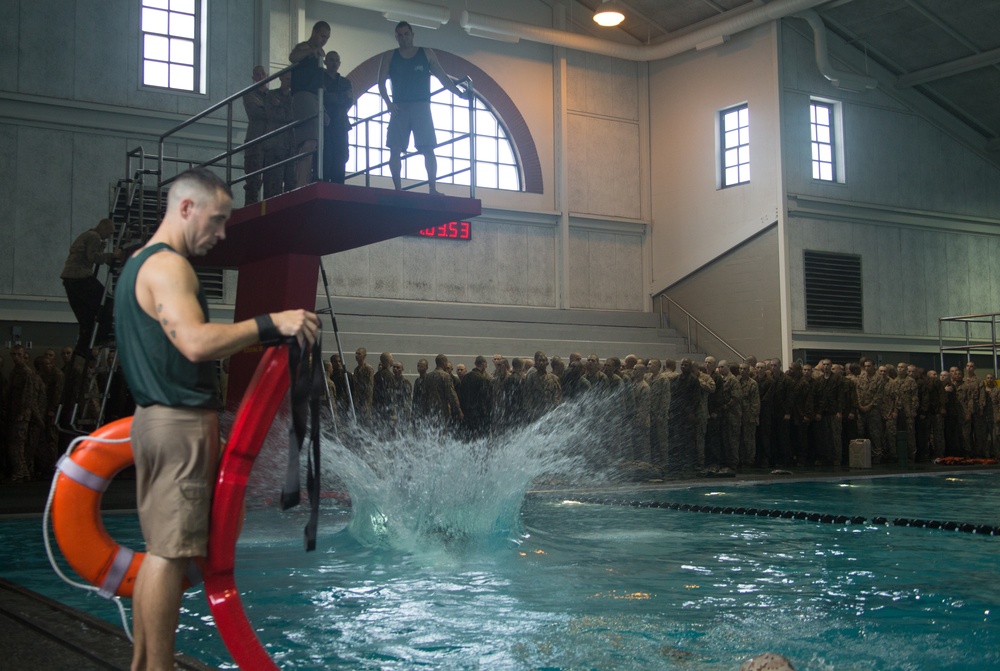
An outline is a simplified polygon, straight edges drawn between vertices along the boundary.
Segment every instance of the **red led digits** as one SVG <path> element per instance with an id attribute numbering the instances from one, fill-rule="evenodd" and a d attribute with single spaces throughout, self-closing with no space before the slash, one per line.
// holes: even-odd
<path id="1" fill-rule="evenodd" d="M 419 236 L 424 237 L 467 241 L 471 240 L 471 224 L 467 221 L 454 221 L 431 228 L 423 229 L 418 232 Z"/>

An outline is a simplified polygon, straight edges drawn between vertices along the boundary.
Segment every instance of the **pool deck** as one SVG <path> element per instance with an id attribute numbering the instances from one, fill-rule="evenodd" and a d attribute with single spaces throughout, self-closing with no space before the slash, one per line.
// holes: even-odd
<path id="1" fill-rule="evenodd" d="M 129 669 L 132 647 L 121 628 L 71 608 L 0 578 L 0 647 L 5 653 L 3 668 L 9 671 L 32 671 Z M 626 483 L 601 487 L 599 491 L 633 491 L 645 489 L 680 488 L 716 483 L 720 484 L 890 476 L 912 474 L 936 474 L 1000 469 L 996 466 L 942 466 L 920 463 L 907 467 L 883 465 L 864 470 L 840 468 L 792 468 L 779 473 L 757 469 L 727 477 L 700 477 L 688 479 Z M 50 482 L 4 483 L 0 484 L 0 516 L 37 516 L 43 512 L 50 488 Z M 104 495 L 101 506 L 106 510 L 130 510 L 135 508 L 134 480 L 118 479 L 113 482 Z M 209 671 L 215 668 L 189 657 L 177 656 L 176 668 L 182 671 Z M 556 482 L 539 488 L 539 493 L 553 493 L 561 490 Z"/>

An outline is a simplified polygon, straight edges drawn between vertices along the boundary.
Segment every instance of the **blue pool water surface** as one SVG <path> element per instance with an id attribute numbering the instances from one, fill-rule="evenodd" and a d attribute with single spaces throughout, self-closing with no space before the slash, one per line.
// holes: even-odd
<path id="1" fill-rule="evenodd" d="M 514 533 L 464 538 L 432 531 L 406 548 L 359 542 L 348 530 L 352 512 L 331 502 L 324 504 L 317 552 L 301 551 L 306 511 L 280 512 L 267 508 L 250 511 L 237 552 L 237 579 L 249 617 L 265 646 L 281 669 L 637 669 L 734 670 L 749 656 L 768 650 L 786 654 L 800 670 L 1000 670 L 1000 537 L 908 527 L 840 524 L 580 503 L 580 495 L 530 494 L 520 507 Z M 1000 471 L 946 475 L 872 478 L 619 491 L 610 497 L 710 505 L 756 507 L 847 515 L 901 517 L 1000 525 Z M 63 585 L 48 567 L 42 546 L 39 518 L 0 520 L 6 542 L 0 549 L 6 578 L 116 623 L 119 617 L 111 604 Z M 180 650 L 223 668 L 235 668 L 214 626 L 202 590 L 195 588 L 185 597 L 178 642 Z M 141 549 L 137 522 L 132 515 L 108 515 L 105 522 L 115 539 Z"/>

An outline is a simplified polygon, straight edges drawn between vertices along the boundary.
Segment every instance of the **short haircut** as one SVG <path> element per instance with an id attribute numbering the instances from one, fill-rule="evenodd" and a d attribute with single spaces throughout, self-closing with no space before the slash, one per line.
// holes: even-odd
<path id="1" fill-rule="evenodd" d="M 204 167 L 195 167 L 180 173 L 172 182 L 168 195 L 168 208 L 175 201 L 183 190 L 193 188 L 207 194 L 213 195 L 220 190 L 232 200 L 233 194 L 228 184 L 212 171 Z"/>
<path id="2" fill-rule="evenodd" d="M 412 33 L 413 31 L 412 26 L 407 21 L 403 20 L 396 24 L 395 29 L 394 27 L 394 32 L 399 30 L 401 28 L 409 28 Z"/>
<path id="3" fill-rule="evenodd" d="M 331 27 L 329 23 L 321 20 L 315 23 L 312 29 L 313 34 L 318 30 L 322 29 L 331 30 Z"/>
<path id="4" fill-rule="evenodd" d="M 435 358 L 435 363 L 437 367 L 444 367 L 448 363 L 448 359 L 446 355 L 442 354 L 438 354 Z"/>

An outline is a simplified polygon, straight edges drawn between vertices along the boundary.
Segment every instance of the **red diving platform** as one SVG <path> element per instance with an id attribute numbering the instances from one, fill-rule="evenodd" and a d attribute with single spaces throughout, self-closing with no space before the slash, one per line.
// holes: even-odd
<path id="1" fill-rule="evenodd" d="M 191 260 L 196 266 L 234 268 L 239 270 L 234 319 L 239 322 L 262 313 L 298 308 L 314 310 L 317 300 L 320 261 L 323 256 L 406 235 L 453 221 L 466 220 L 481 215 L 481 200 L 318 182 L 234 211 L 226 227 L 226 238 L 206 256 Z M 231 357 L 227 404 L 235 409 L 247 387 L 262 355 L 262 348 L 256 346 Z"/>

